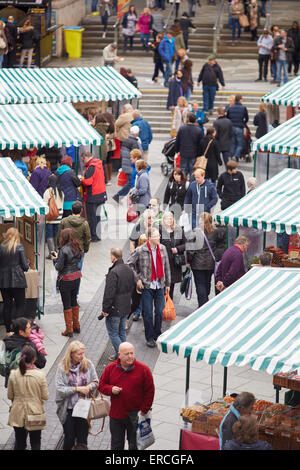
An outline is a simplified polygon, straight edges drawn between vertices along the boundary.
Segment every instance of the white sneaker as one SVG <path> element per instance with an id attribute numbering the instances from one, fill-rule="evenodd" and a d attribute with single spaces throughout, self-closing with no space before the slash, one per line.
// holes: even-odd
<path id="1" fill-rule="evenodd" d="M 112 185 L 111 181 L 108 181 L 106 184 L 106 186 L 111 186 Z"/>

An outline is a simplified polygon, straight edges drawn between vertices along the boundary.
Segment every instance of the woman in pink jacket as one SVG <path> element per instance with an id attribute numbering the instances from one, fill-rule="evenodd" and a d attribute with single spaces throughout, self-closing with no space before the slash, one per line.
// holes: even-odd
<path id="1" fill-rule="evenodd" d="M 149 51 L 149 45 L 150 35 L 152 32 L 152 25 L 153 19 L 149 8 L 144 8 L 143 12 L 140 16 L 138 21 L 138 25 L 140 33 L 140 38 L 142 43 L 142 47 L 147 51 Z"/>

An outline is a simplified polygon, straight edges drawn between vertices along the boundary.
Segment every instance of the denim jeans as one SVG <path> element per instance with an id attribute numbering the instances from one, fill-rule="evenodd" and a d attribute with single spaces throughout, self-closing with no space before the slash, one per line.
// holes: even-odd
<path id="1" fill-rule="evenodd" d="M 164 289 L 144 289 L 142 295 L 142 307 L 144 316 L 144 320 L 145 334 L 146 341 L 155 340 L 160 336 L 162 323 L 163 311 L 165 304 Z M 154 320 L 153 317 L 153 304 L 154 306 Z"/>
<path id="2" fill-rule="evenodd" d="M 111 450 L 124 450 L 125 440 L 125 434 L 127 434 L 128 446 L 129 450 L 137 450 L 136 436 L 137 432 L 138 420 L 138 411 L 134 411 L 129 413 L 127 418 L 123 419 L 116 419 L 110 417 L 110 422 L 111 444 Z"/>
<path id="3" fill-rule="evenodd" d="M 165 10 L 165 0 L 155 0 L 155 7 L 157 8 L 161 8 L 159 9 Z"/>
<path id="4" fill-rule="evenodd" d="M 232 41 L 235 41 L 236 37 L 236 28 L 238 28 L 238 38 L 240 38 L 241 32 L 241 27 L 238 18 L 232 18 L 232 23 L 231 21 L 232 29 Z"/>
<path id="5" fill-rule="evenodd" d="M 198 305 L 199 308 L 207 302 L 211 287 L 211 278 L 213 271 L 211 270 L 197 270 L 193 269 L 192 271 L 193 273 L 196 290 L 197 293 Z"/>
<path id="6" fill-rule="evenodd" d="M 189 102 L 192 91 L 192 88 L 190 87 L 188 87 L 187 91 L 184 96 L 188 102 Z"/>
<path id="7" fill-rule="evenodd" d="M 210 110 L 213 110 L 214 106 L 214 102 L 216 93 L 216 86 L 213 86 L 203 85 L 203 111 L 206 112 Z"/>
<path id="8" fill-rule="evenodd" d="M 122 197 L 126 196 L 129 192 L 131 188 L 131 174 L 126 174 L 127 176 L 127 181 L 126 183 L 121 189 L 118 193 L 116 193 L 114 197 L 118 199 L 118 200 Z"/>
<path id="9" fill-rule="evenodd" d="M 61 224 L 57 223 L 46 223 L 46 240 L 51 238 L 56 239 L 58 233 L 59 225 Z"/>
<path id="10" fill-rule="evenodd" d="M 92 0 L 92 12 L 96 12 L 97 10 L 98 0 Z"/>
<path id="11" fill-rule="evenodd" d="M 222 151 L 221 154 L 222 152 L 223 161 L 225 166 L 227 165 L 225 164 L 229 161 L 230 153 L 229 151 Z"/>
<path id="12" fill-rule="evenodd" d="M 130 36 L 124 35 L 124 40 L 123 49 L 124 51 L 127 50 L 128 41 L 129 41 L 130 49 L 134 48 L 133 47 L 133 36 Z"/>
<path id="13" fill-rule="evenodd" d="M 121 343 L 126 341 L 126 323 L 127 315 L 124 315 L 121 317 L 110 315 L 107 317 L 105 317 L 107 331 L 113 346 L 115 350 L 115 359 L 118 355 L 119 346 Z"/>
<path id="14" fill-rule="evenodd" d="M 190 175 L 190 178 L 194 170 L 193 166 L 195 162 L 195 159 L 186 159 L 181 156 L 180 159 L 180 167 L 181 169 L 185 175 L 186 176 Z"/>
<path id="15" fill-rule="evenodd" d="M 164 79 L 164 83 L 167 84 L 172 74 L 172 61 L 164 61 L 165 66 Z"/>
<path id="16" fill-rule="evenodd" d="M 282 75 L 281 71 L 283 71 L 283 81 L 285 84 L 288 80 L 288 65 L 286 61 L 284 60 L 277 60 L 276 63 L 276 82 L 280 83 L 281 81 L 281 75 Z"/>
<path id="17" fill-rule="evenodd" d="M 149 45 L 148 45 L 150 38 L 150 33 L 140 33 L 140 38 L 142 45 L 146 47 L 146 49 L 149 49 Z"/>
<path id="18" fill-rule="evenodd" d="M 154 72 L 152 77 L 152 81 L 154 81 L 154 79 L 158 77 L 159 73 L 159 69 L 161 71 L 163 76 L 164 76 L 165 71 L 164 70 L 163 64 L 160 60 L 160 62 L 156 62 L 155 65 Z"/>
<path id="19" fill-rule="evenodd" d="M 244 146 L 244 133 L 243 128 L 235 127 L 233 127 L 233 132 L 231 144 L 231 156 L 236 158 L 237 162 L 238 161 L 243 150 Z"/>

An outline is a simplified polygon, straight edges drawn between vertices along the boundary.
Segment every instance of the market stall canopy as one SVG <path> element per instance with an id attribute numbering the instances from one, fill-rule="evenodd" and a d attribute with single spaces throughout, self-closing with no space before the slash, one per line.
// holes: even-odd
<path id="1" fill-rule="evenodd" d="M 290 119 L 266 134 L 254 142 L 251 143 L 251 147 L 253 151 L 269 152 L 289 155 L 300 157 L 300 113 L 294 117 L 295 118 Z"/>
<path id="2" fill-rule="evenodd" d="M 24 215 L 33 216 L 35 213 L 44 215 L 49 212 L 48 206 L 34 188 L 20 171 L 10 158 L 4 158 L 0 158 L 0 216 L 7 218 L 13 216 L 20 217 Z"/>
<path id="3" fill-rule="evenodd" d="M 6 105 L 0 106 L 0 150 L 6 149 L 22 149 L 35 147 L 40 148 L 45 146 L 46 148 L 55 147 L 59 148 L 64 145 L 67 147 L 73 145 L 77 147 L 81 145 L 101 145 L 103 139 L 87 121 L 76 111 L 70 103 L 56 104 L 49 103 L 49 104 Z"/>
<path id="4" fill-rule="evenodd" d="M 287 106 L 300 107 L 300 75 L 292 80 L 286 83 L 265 95 L 262 99 L 263 102 L 268 103 Z"/>
<path id="5" fill-rule="evenodd" d="M 265 370 L 270 374 L 297 369 L 300 365 L 300 269 L 289 268 L 254 267 L 240 279 L 186 318 L 173 326 L 156 339 L 159 349 L 164 353 L 176 353 L 183 358 L 189 357 L 194 361 L 204 360 L 209 364 L 219 363 L 225 367 L 234 365 L 242 367 L 248 365 L 255 370 Z"/>
<path id="6" fill-rule="evenodd" d="M 136 98 L 141 96 L 139 90 L 135 87 L 124 77 L 112 67 L 104 67 L 41 68 L 7 69 L 0 69 L 0 104 L 34 103 L 69 102 L 76 103 L 80 102 L 107 101 L 112 100 L 112 101 Z"/>
<path id="7" fill-rule="evenodd" d="M 214 217 L 217 222 L 223 225 L 230 225 L 234 227 L 244 226 L 267 231 L 273 230 L 278 233 L 284 232 L 291 234 L 300 233 L 300 171 L 296 169 L 285 169 L 250 192 L 237 202 Z"/>

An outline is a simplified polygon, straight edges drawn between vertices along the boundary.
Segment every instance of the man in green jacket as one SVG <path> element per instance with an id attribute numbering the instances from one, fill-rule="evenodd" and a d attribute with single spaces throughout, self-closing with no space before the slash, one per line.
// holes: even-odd
<path id="1" fill-rule="evenodd" d="M 72 205 L 72 213 L 69 217 L 63 218 L 60 224 L 58 234 L 58 241 L 60 236 L 61 230 L 68 228 L 72 229 L 83 250 L 83 255 L 79 264 L 79 269 L 82 270 L 84 255 L 88 252 L 91 240 L 91 235 L 89 225 L 87 221 L 84 217 L 81 217 L 81 214 L 83 206 L 81 201 L 75 201 Z"/>

